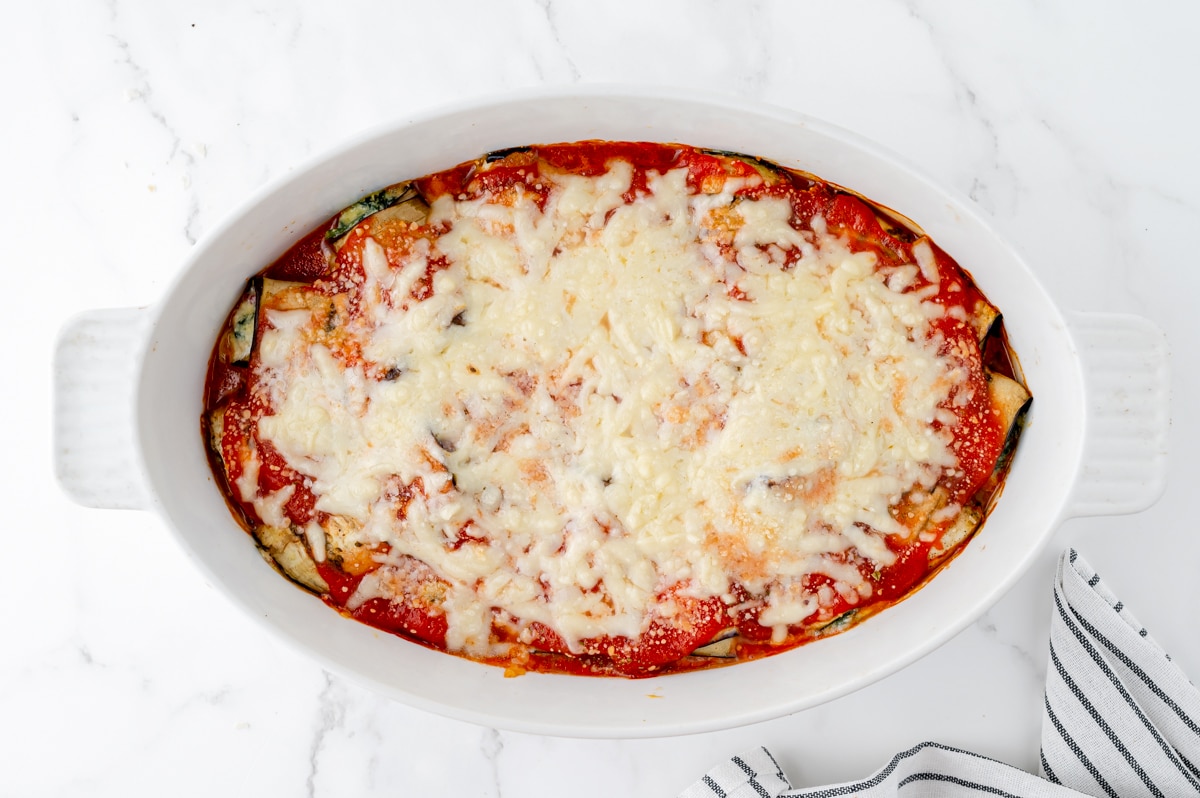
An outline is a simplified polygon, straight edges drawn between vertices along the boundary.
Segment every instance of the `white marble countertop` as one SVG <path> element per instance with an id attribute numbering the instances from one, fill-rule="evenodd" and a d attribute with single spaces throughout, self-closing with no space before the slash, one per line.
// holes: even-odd
<path id="1" fill-rule="evenodd" d="M 1200 107 L 1196 102 L 1198 6 L 1179 0 L 1157 4 L 863 2 L 854 4 L 638 2 L 596 4 L 451 2 L 395 7 L 364 3 L 171 4 L 142 0 L 63 1 L 12 6 L 0 37 L 8 123 L 1 126 L 7 280 L 16 315 L 7 358 L 0 445 L 5 453 L 6 549 L 0 636 L 0 795 L 475 795 L 672 796 L 723 757 L 762 743 L 772 749 L 797 785 L 863 776 L 917 741 L 935 740 L 1036 769 L 1053 560 L 1067 544 L 1078 547 L 1194 679 L 1200 679 L 1200 539 L 1191 510 L 1200 441 L 1196 314 L 1200 282 L 1194 251 L 1200 224 Z M 1142 314 L 1166 330 L 1174 354 L 1170 484 L 1159 504 L 1136 516 L 1068 521 L 1028 575 L 982 619 L 925 659 L 865 690 L 806 712 L 745 728 L 671 739 L 597 741 L 548 738 L 482 728 L 394 704 L 324 671 L 262 634 L 200 577 L 154 515 L 76 508 L 55 485 L 51 457 L 51 357 L 55 332 L 69 315 L 87 308 L 154 303 L 195 243 L 251 190 L 371 125 L 445 103 L 538 84 L 649 83 L 744 96 L 808 112 L 880 142 L 978 203 L 1026 256 L 1061 308 Z"/>

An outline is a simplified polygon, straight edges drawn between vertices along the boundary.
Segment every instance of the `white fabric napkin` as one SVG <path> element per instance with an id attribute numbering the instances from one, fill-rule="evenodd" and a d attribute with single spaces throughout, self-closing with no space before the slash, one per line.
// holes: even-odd
<path id="1" fill-rule="evenodd" d="M 1062 555 L 1055 582 L 1048 671 L 1043 716 L 1040 777 L 979 755 L 927 741 L 895 756 L 885 767 L 864 780 L 820 787 L 794 789 L 766 748 L 758 748 L 724 762 L 680 794 L 680 798 L 760 798 L 857 796 L 861 798 L 961 796 L 1000 796 L 1050 798 L 1072 796 L 1173 798 L 1200 795 L 1200 693 L 1073 548 Z"/>

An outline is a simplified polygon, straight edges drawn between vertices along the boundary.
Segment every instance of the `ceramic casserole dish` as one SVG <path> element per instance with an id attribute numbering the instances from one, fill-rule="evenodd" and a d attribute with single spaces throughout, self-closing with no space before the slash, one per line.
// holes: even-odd
<path id="1" fill-rule="evenodd" d="M 691 96 L 596 89 L 524 95 L 431 113 L 382 128 L 312 162 L 260 191 L 197 246 L 165 297 L 153 308 L 93 311 L 77 317 L 61 332 L 56 362 L 56 465 L 60 480 L 72 498 L 87 506 L 137 508 L 157 511 L 206 578 L 276 635 L 323 666 L 415 707 L 482 724 L 527 732 L 586 737 L 664 736 L 713 730 L 769 719 L 817 705 L 878 680 L 927 653 L 973 622 L 1020 577 L 1063 519 L 1073 516 L 1134 512 L 1151 504 L 1164 488 L 1167 415 L 1166 344 L 1157 328 L 1136 316 L 1065 313 L 1056 308 L 1028 266 L 969 201 L 935 184 L 895 156 L 843 130 L 789 110 Z M 635 681 L 535 673 L 506 679 L 502 669 L 439 653 L 345 619 L 274 572 L 256 552 L 253 539 L 234 521 L 210 470 L 200 429 L 205 373 L 211 346 L 244 282 L 325 218 L 372 190 L 514 145 L 588 139 L 678 142 L 714 149 L 753 154 L 846 186 L 913 219 L 969 272 L 988 298 L 1002 309 L 1010 342 L 1035 400 L 1005 488 L 990 518 L 961 554 L 929 584 L 882 614 L 840 635 L 767 658 L 725 667 Z"/>

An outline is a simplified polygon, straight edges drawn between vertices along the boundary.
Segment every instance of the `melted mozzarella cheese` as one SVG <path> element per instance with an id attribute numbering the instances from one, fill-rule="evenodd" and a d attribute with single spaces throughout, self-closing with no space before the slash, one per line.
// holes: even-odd
<path id="1" fill-rule="evenodd" d="M 683 169 L 649 177 L 648 192 L 627 203 L 632 167 L 616 160 L 602 177 L 555 176 L 545 206 L 524 198 L 437 199 L 429 224 L 444 231 L 430 247 L 423 239 L 395 263 L 373 239 L 363 249 L 362 311 L 346 330 L 361 344 L 363 362 L 348 365 L 314 335 L 326 319 L 307 310 L 270 311 L 256 374 L 275 412 L 258 420 L 258 434 L 311 482 L 317 510 L 351 521 L 357 543 L 386 546 L 377 558 L 396 566 L 409 556 L 428 564 L 446 583 L 447 647 L 476 655 L 503 654 L 490 639 L 495 609 L 524 627 L 535 621 L 551 627 L 576 651 L 587 638 L 640 635 L 664 590 L 676 586 L 695 597 L 726 595 L 736 582 L 762 598 L 762 623 L 782 629 L 809 616 L 830 598 L 803 588 L 806 575 L 826 574 L 844 599 L 870 595 L 870 584 L 839 555 L 852 550 L 881 568 L 894 560 L 884 536 L 904 532 L 889 511 L 908 490 L 931 487 L 954 462 L 947 433 L 930 426 L 962 374 L 942 357 L 928 324 L 943 311 L 922 292 L 906 291 L 913 274 L 930 269 L 931 251 L 885 280 L 868 253 L 853 253 L 817 221 L 809 232 L 792 227 L 790 205 L 781 199 L 733 200 L 734 180 L 718 196 L 691 193 Z M 435 254 L 449 264 L 432 275 L 432 295 L 418 302 L 411 293 Z M 380 594 L 388 580 L 367 579 L 355 602 Z"/>

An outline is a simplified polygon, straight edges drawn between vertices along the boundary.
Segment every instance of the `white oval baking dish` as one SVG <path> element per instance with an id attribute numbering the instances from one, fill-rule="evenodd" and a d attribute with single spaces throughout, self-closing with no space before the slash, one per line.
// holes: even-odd
<path id="1" fill-rule="evenodd" d="M 788 110 L 674 94 L 577 89 L 568 94 L 541 92 L 446 110 L 393 124 L 342 147 L 260 191 L 198 245 L 164 299 L 152 308 L 96 311 L 74 318 L 61 333 L 56 364 L 56 462 L 59 479 L 73 499 L 89 506 L 156 510 L 208 579 L 268 629 L 326 667 L 413 706 L 477 723 L 527 732 L 588 737 L 664 736 L 712 730 L 768 719 L 814 706 L 886 676 L 935 648 L 976 619 L 1017 580 L 1060 522 L 1070 516 L 1134 512 L 1151 504 L 1164 489 L 1168 403 L 1166 342 L 1153 324 L 1133 316 L 1060 313 L 1023 261 L 970 202 L 934 183 L 893 155 L 845 131 Z M 256 553 L 252 539 L 235 523 L 210 473 L 200 429 L 202 387 L 211 344 L 245 281 L 318 223 L 370 190 L 514 145 L 592 138 L 667 141 L 759 155 L 851 188 L 914 219 L 969 271 L 1001 310 L 1035 401 L 1004 494 L 981 532 L 931 584 L 891 609 L 846 633 L 776 656 L 728 668 L 635 681 L 537 674 L 505 679 L 501 670 L 429 650 L 345 619 L 279 576 Z"/>

